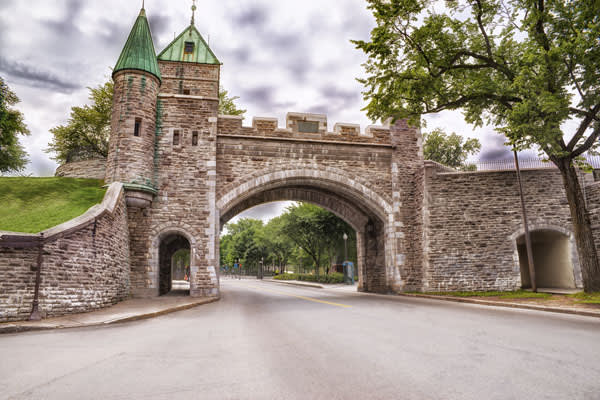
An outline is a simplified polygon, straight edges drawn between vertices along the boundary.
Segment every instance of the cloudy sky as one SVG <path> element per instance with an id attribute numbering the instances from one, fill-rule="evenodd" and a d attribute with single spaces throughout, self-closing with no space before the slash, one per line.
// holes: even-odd
<path id="1" fill-rule="evenodd" d="M 366 57 L 350 43 L 350 39 L 367 39 L 375 21 L 362 0 L 199 0 L 195 24 L 222 63 L 222 86 L 232 94 L 240 97 L 238 104 L 247 110 L 247 124 L 255 116 L 278 116 L 280 126 L 284 126 L 285 115 L 288 111 L 327 113 L 330 130 L 336 122 L 360 123 L 362 128 L 371 123 L 363 111 L 362 86 L 355 80 L 364 74 L 361 66 Z M 109 77 L 141 6 L 141 0 L 104 0 L 100 1 L 68 0 L 0 0 L 0 74 L 22 100 L 18 107 L 24 114 L 32 136 L 21 139 L 32 159 L 25 172 L 37 176 L 52 175 L 57 165 L 44 151 L 51 137 L 48 129 L 66 122 L 71 106 L 86 103 L 88 94 L 87 87 L 103 83 Z M 146 0 L 145 6 L 158 53 L 189 24 L 191 0 Z M 427 130 L 439 127 L 468 136 L 479 138 L 483 146 L 480 158 L 488 160 L 511 157 L 503 146 L 503 138 L 490 128 L 474 129 L 463 122 L 460 114 L 448 112 L 428 117 Z M 264 216 L 264 209 L 255 216 Z"/>

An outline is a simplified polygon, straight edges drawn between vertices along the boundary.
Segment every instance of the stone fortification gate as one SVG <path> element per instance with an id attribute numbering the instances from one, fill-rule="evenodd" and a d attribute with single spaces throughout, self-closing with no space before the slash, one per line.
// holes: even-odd
<path id="1" fill-rule="evenodd" d="M 115 89 L 105 181 L 111 185 L 103 204 L 67 223 L 36 235 L 0 232 L 0 321 L 21 319 L 31 311 L 38 252 L 29 247 L 19 248 L 13 243 L 39 243 L 44 252 L 40 285 L 40 309 L 49 316 L 90 310 L 112 304 L 128 296 L 156 296 L 170 291 L 170 257 L 181 249 L 190 249 L 191 295 L 196 296 L 219 296 L 219 234 L 224 223 L 241 211 L 262 203 L 281 200 L 305 201 L 317 204 L 340 216 L 356 230 L 360 290 L 378 292 L 461 290 L 514 290 L 528 283 L 527 267 L 522 258 L 522 220 L 518 209 L 519 193 L 513 171 L 458 172 L 423 159 L 420 132 L 400 121 L 390 126 L 369 126 L 362 132 L 357 124 L 337 123 L 330 128 L 325 115 L 288 113 L 282 128 L 275 118 L 255 118 L 245 127 L 240 117 L 218 115 L 220 63 L 192 23 L 157 56 L 146 16 L 142 8 L 114 70 Z M 534 249 L 545 265 L 535 273 L 550 284 L 582 287 L 581 274 L 574 245 L 569 209 L 558 171 L 549 169 L 523 170 L 525 195 L 534 236 Z M 600 182 L 583 182 L 596 242 L 600 243 Z M 101 173 L 102 162 L 95 160 L 61 167 L 57 173 L 68 176 L 96 176 Z"/>
<path id="2" fill-rule="evenodd" d="M 370 126 L 362 133 L 358 125 L 337 123 L 329 132 L 326 116 L 317 114 L 288 113 L 283 129 L 274 118 L 254 118 L 250 127 L 242 126 L 242 117 L 217 115 L 220 63 L 192 24 L 156 57 L 145 13 L 142 9 L 114 71 L 115 91 L 109 156 L 107 163 L 106 182 L 124 182 L 128 204 L 131 260 L 131 286 L 134 293 L 140 295 L 156 295 L 161 292 L 161 241 L 176 234 L 186 239 L 172 243 L 189 243 L 191 248 L 191 295 L 218 295 L 219 233 L 224 223 L 237 213 L 262 202 L 278 200 L 301 200 L 321 205 L 346 220 L 358 233 L 359 282 L 362 290 L 382 292 L 397 291 L 421 287 L 421 251 L 422 223 L 420 212 L 422 200 L 423 170 L 419 132 L 402 122 L 389 126 Z"/>

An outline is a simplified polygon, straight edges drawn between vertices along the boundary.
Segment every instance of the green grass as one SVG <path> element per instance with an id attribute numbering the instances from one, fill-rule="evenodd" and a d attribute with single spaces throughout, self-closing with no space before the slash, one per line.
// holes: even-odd
<path id="1" fill-rule="evenodd" d="M 458 297 L 496 297 L 506 299 L 540 298 L 547 298 L 551 297 L 551 294 L 545 293 L 536 293 L 528 291 L 522 290 L 517 290 L 515 291 L 467 291 L 445 292 L 436 292 L 416 293 L 419 294 L 434 295 L 438 295 Z"/>
<path id="2" fill-rule="evenodd" d="M 600 304 L 600 292 L 584 293 L 586 292 L 581 292 L 573 294 L 568 296 L 578 300 L 575 302 L 579 303 L 590 304 Z"/>
<path id="3" fill-rule="evenodd" d="M 102 180 L 52 177 L 50 178 L 0 177 L 0 230 L 29 233 L 36 233 L 52 227 L 69 220 L 82 214 L 92 206 L 102 201 L 105 191 Z"/>

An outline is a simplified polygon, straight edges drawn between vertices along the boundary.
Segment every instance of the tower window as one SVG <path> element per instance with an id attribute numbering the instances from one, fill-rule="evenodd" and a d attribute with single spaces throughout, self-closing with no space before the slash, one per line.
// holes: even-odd
<path id="1" fill-rule="evenodd" d="M 142 119 L 141 118 L 137 118 L 135 119 L 134 130 L 134 136 L 140 136 L 142 121 Z"/>
<path id="2" fill-rule="evenodd" d="M 193 131 L 192 136 L 192 144 L 193 146 L 197 146 L 198 144 L 198 131 Z"/>
<path id="3" fill-rule="evenodd" d="M 184 54 L 192 54 L 194 51 L 195 43 L 193 42 L 185 42 L 184 49 Z"/>
<path id="4" fill-rule="evenodd" d="M 184 89 L 183 92 L 184 95 L 190 95 L 190 89 Z"/>
<path id="5" fill-rule="evenodd" d="M 180 139 L 180 132 L 179 130 L 175 130 L 173 133 L 173 145 L 179 145 Z"/>

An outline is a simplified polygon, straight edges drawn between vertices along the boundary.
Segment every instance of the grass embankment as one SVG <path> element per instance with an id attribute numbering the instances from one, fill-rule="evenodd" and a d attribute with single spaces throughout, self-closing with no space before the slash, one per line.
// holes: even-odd
<path id="1" fill-rule="evenodd" d="M 568 296 L 574 299 L 575 299 L 576 303 L 591 304 L 600 304 L 600 292 L 584 293 L 586 292 L 580 292 Z"/>
<path id="2" fill-rule="evenodd" d="M 445 292 L 435 292 L 415 293 L 413 294 L 434 295 L 444 296 L 461 297 L 495 297 L 505 299 L 513 299 L 536 298 L 547 298 L 551 297 L 551 294 L 545 293 L 536 293 L 528 291 L 522 290 L 518 290 L 516 291 L 511 291 L 507 292 L 501 291 L 467 291 Z"/>
<path id="3" fill-rule="evenodd" d="M 10 177 L 0 177 L 0 230 L 29 233 L 36 233 L 60 224 L 80 215 L 92 206 L 101 202 L 106 191 L 101 180 L 54 177 L 50 178 Z"/>

